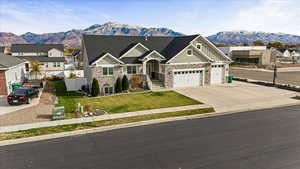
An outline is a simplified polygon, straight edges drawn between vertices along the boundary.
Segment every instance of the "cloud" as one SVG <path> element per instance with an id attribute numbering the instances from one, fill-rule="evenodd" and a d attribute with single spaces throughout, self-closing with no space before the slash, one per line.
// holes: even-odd
<path id="1" fill-rule="evenodd" d="M 300 12 L 299 0 L 261 0 L 253 7 L 247 7 L 247 9 L 243 9 L 237 13 L 236 17 L 231 20 L 227 26 L 228 29 L 241 30 L 252 30 L 256 31 L 277 32 L 282 32 L 294 34 L 300 34 L 300 15 L 299 10 Z"/>

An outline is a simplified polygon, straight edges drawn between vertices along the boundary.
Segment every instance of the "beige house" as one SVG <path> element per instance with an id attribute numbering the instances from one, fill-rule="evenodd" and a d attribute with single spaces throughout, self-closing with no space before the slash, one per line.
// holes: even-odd
<path id="1" fill-rule="evenodd" d="M 205 85 L 225 83 L 228 75 L 228 70 L 231 59 L 226 56 L 209 41 L 205 38 L 199 35 L 186 36 L 180 37 L 154 37 L 132 36 L 88 35 L 83 35 L 82 49 L 84 73 L 91 86 L 92 78 L 98 79 L 100 89 L 102 94 L 109 94 L 114 93 L 114 86 L 118 77 L 127 76 L 130 82 L 133 77 L 139 76 L 144 79 L 144 83 L 149 89 L 164 88 L 169 88 L 192 87 Z"/>
<path id="2" fill-rule="evenodd" d="M 270 50 L 233 50 L 231 54 L 232 59 L 234 62 L 235 63 L 242 64 L 246 64 L 263 65 L 269 65 L 272 63 L 274 63 L 276 58 L 272 58 L 272 51 Z"/>
<path id="3" fill-rule="evenodd" d="M 64 52 L 64 48 L 63 44 L 12 44 L 11 48 L 11 52 L 12 56 L 14 56 L 30 61 L 39 61 L 40 63 L 41 75 L 40 77 L 49 76 L 64 76 L 64 68 L 65 58 L 63 52 Z M 30 72 L 31 66 L 32 65 L 28 64 L 27 63 L 26 68 Z"/>

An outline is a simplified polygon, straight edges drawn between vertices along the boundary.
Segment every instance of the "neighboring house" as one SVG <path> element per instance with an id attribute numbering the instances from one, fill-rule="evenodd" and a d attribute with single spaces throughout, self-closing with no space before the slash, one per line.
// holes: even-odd
<path id="1" fill-rule="evenodd" d="M 26 60 L 23 60 L 13 56 L 2 54 L 0 54 L 0 95 L 8 95 L 12 90 L 12 84 L 22 82 L 24 79 L 26 74 L 26 70 L 25 65 L 27 62 Z"/>
<path id="2" fill-rule="evenodd" d="M 59 76 L 63 76 L 64 74 L 64 64 L 65 60 L 64 53 L 64 48 L 63 44 L 12 44 L 11 49 L 12 56 L 14 56 L 31 61 L 38 61 L 42 64 L 40 65 L 41 73 L 42 77 L 46 76 L 50 76 L 54 75 Z M 28 64 L 27 67 L 30 71 L 30 64 Z"/>
<path id="3" fill-rule="evenodd" d="M 231 58 L 232 56 L 232 51 L 243 51 L 258 50 L 267 50 L 267 46 L 232 46 L 230 47 L 219 47 L 219 48 L 223 53 Z"/>
<path id="4" fill-rule="evenodd" d="M 7 47 L 3 46 L 0 46 L 0 54 L 4 54 L 5 52 L 5 48 Z"/>
<path id="5" fill-rule="evenodd" d="M 130 82 L 133 77 L 139 77 L 143 79 L 145 84 L 151 89 L 159 85 L 165 88 L 191 87 L 204 85 L 225 83 L 228 75 L 230 59 L 225 55 L 209 41 L 205 38 L 199 35 L 186 36 L 180 37 L 155 37 L 133 36 L 88 35 L 83 35 L 82 49 L 84 74 L 91 86 L 92 78 L 97 78 L 99 83 L 101 94 L 110 94 L 114 92 L 114 86 L 117 78 L 127 74 Z"/>

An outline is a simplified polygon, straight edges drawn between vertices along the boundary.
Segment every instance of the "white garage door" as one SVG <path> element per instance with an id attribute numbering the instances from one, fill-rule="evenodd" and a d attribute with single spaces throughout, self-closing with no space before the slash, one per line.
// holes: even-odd
<path id="1" fill-rule="evenodd" d="M 203 84 L 203 70 L 198 70 L 192 69 L 194 70 L 174 70 L 173 75 L 173 84 L 174 88 L 179 87 L 190 87 L 199 86 Z"/>
<path id="2" fill-rule="evenodd" d="M 212 65 L 211 70 L 211 84 L 222 84 L 224 75 L 224 65 Z"/>

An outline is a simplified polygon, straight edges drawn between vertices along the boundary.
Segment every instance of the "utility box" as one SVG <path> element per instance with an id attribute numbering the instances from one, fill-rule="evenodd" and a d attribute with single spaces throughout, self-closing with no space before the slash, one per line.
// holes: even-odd
<path id="1" fill-rule="evenodd" d="M 232 83 L 232 82 L 234 78 L 233 76 L 228 76 L 228 83 Z"/>

